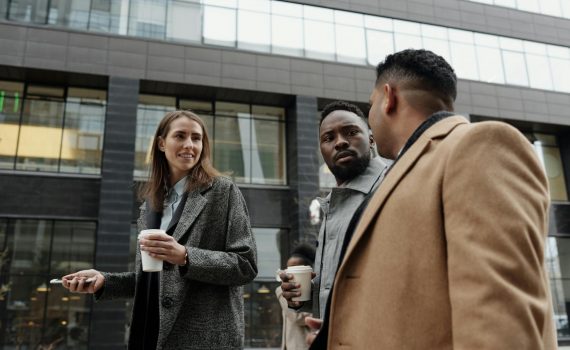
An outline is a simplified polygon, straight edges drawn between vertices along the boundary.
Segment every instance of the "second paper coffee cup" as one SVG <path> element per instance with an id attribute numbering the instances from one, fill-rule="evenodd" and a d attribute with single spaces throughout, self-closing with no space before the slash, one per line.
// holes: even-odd
<path id="1" fill-rule="evenodd" d="M 311 291 L 312 269 L 310 266 L 303 265 L 299 266 L 291 266 L 284 271 L 288 274 L 293 275 L 293 282 L 300 284 L 301 296 L 292 298 L 293 301 L 307 301 L 311 299 Z"/>
<path id="2" fill-rule="evenodd" d="M 146 272 L 155 272 L 162 271 L 163 267 L 163 260 L 155 258 L 150 256 L 148 252 L 141 250 L 141 254 L 142 270 Z M 165 233 L 165 230 L 155 229 L 148 229 L 146 230 L 142 230 L 138 236 L 139 240 L 148 234 L 153 233 Z"/>

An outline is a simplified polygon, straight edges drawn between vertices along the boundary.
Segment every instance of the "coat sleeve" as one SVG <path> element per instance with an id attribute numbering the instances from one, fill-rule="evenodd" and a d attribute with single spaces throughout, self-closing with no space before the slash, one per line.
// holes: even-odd
<path id="1" fill-rule="evenodd" d="M 515 129 L 500 123 L 473 124 L 459 140 L 449 156 L 444 175 L 442 186 L 445 234 L 448 252 L 448 276 L 451 307 L 453 349 L 544 349 L 545 338 L 550 338 L 552 318 L 550 306 L 550 295 L 544 261 L 544 252 L 547 224 L 549 198 L 547 181 L 544 171 L 528 141 Z"/>
<path id="2" fill-rule="evenodd" d="M 243 197 L 236 185 L 232 183 L 228 189 L 228 212 L 226 218 L 215 218 L 219 220 L 226 220 L 226 237 L 225 251 L 215 251 L 193 247 L 187 247 L 188 253 L 188 263 L 187 268 L 181 270 L 185 277 L 207 283 L 221 285 L 244 285 L 253 280 L 257 274 L 257 251 L 255 241 L 251 230 L 248 211 Z"/>
<path id="3" fill-rule="evenodd" d="M 105 284 L 95 295 L 95 301 L 103 300 L 122 299 L 133 298 L 135 293 L 135 272 L 126 272 L 124 273 L 102 273 L 105 278 Z"/>

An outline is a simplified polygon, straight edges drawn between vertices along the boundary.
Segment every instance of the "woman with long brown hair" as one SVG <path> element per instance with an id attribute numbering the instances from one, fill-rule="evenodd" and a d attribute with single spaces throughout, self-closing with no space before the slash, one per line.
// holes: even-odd
<path id="1" fill-rule="evenodd" d="M 104 273 L 94 270 L 84 270 L 63 277 L 63 285 L 73 292 L 94 293 L 97 300 L 135 297 L 129 337 L 129 349 L 239 349 L 243 347 L 244 327 L 243 294 L 242 287 L 257 275 L 255 242 L 252 235 L 245 201 L 236 185 L 222 175 L 211 165 L 210 142 L 203 121 L 191 111 L 176 111 L 165 114 L 156 131 L 151 151 L 151 168 L 149 180 L 139 192 L 144 199 L 138 223 L 139 232 L 146 229 L 161 229 L 165 232 L 149 233 L 139 240 L 135 272 L 117 273 Z M 141 266 L 141 251 L 163 261 L 163 269 L 159 272 L 143 272 Z"/>

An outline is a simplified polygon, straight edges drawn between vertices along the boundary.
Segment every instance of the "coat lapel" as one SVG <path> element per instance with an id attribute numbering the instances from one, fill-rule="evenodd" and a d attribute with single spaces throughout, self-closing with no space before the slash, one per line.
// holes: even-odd
<path id="1" fill-rule="evenodd" d="M 208 200 L 201 194 L 206 190 L 195 190 L 187 194 L 186 203 L 185 203 L 181 212 L 174 215 L 169 227 L 176 225 L 176 227 L 172 236 L 177 241 L 186 233 L 189 228 L 194 222 L 206 204 Z M 180 204 L 179 208 L 183 206 Z"/>
<path id="2" fill-rule="evenodd" d="M 437 123 L 427 130 L 394 165 L 385 178 L 370 201 L 357 226 L 354 234 L 349 243 L 346 254 L 341 266 L 346 262 L 357 244 L 366 232 L 372 221 L 382 209 L 384 204 L 398 184 L 409 172 L 416 162 L 425 151 L 433 139 L 443 137 L 448 134 L 458 125 L 469 123 L 463 116 L 454 116 L 445 119 Z"/>

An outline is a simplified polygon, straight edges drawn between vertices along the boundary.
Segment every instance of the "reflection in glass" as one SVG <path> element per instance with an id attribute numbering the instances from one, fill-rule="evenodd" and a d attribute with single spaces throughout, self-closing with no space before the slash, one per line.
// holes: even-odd
<path id="1" fill-rule="evenodd" d="M 527 86 L 528 84 L 528 80 L 525 61 L 522 53 L 503 50 L 502 55 L 503 60 L 505 69 L 505 79 L 507 84 Z"/>
<path id="2" fill-rule="evenodd" d="M 303 23 L 301 18 L 297 18 L 285 16 L 273 15 L 271 18 L 271 33 L 272 53 L 296 56 L 303 56 Z"/>
<path id="3" fill-rule="evenodd" d="M 176 100 L 174 97 L 151 95 L 139 95 L 139 103 L 137 111 L 137 127 L 135 145 L 135 155 L 134 174 L 135 178 L 147 178 L 150 164 L 150 154 L 152 143 L 156 129 L 160 121 L 167 112 L 175 110 L 176 106 Z"/>
<path id="4" fill-rule="evenodd" d="M 62 286 L 49 285 L 49 280 L 75 269 L 91 267 L 93 263 L 96 225 L 92 222 L 54 221 L 48 220 L 0 220 L 0 252 L 6 252 L 0 260 L 0 333 L 0 347 L 14 349 L 61 349 L 87 349 L 91 297 L 68 293 Z"/>
<path id="5" fill-rule="evenodd" d="M 23 84 L 14 82 L 0 81 L 0 169 L 13 169 L 14 165 L 17 145 L 18 140 L 20 115 L 22 104 L 22 100 Z"/>
<path id="6" fill-rule="evenodd" d="M 366 61 L 366 46 L 364 33 L 364 29 L 361 25 L 360 27 L 336 24 L 335 28 L 336 48 L 337 60 L 343 62 L 359 64 L 364 64 Z"/>
<path id="7" fill-rule="evenodd" d="M 550 285 L 554 308 L 554 320 L 557 331 L 558 337 L 570 337 L 569 315 L 570 307 L 570 238 L 564 237 L 548 237 L 546 249 L 546 260 L 550 281 Z"/>
<path id="8" fill-rule="evenodd" d="M 205 6 L 203 16 L 204 20 L 203 29 L 204 43 L 209 44 L 234 47 L 235 46 L 236 38 L 236 11 L 233 9 L 222 8 L 210 6 Z"/>
<path id="9" fill-rule="evenodd" d="M 229 174 L 236 182 L 245 183 L 251 183 L 251 116 L 249 112 L 249 105 L 245 105 L 230 103 L 216 103 L 215 137 L 214 150 L 214 163 L 216 168 L 220 171 Z"/>
<path id="10" fill-rule="evenodd" d="M 253 348 L 278 348 L 281 343 L 282 323 L 281 308 L 275 294 L 275 289 L 280 285 L 273 276 L 273 281 L 255 281 L 244 287 L 245 327 L 245 346 Z"/>
<path id="11" fill-rule="evenodd" d="M 129 6 L 129 0 L 91 0 L 91 10 L 89 22 L 89 30 L 114 33 L 123 35 L 127 35 L 127 26 L 129 18 L 128 12 Z"/>
<path id="12" fill-rule="evenodd" d="M 526 63 L 528 70 L 529 81 L 532 88 L 552 90 L 553 86 L 548 58 L 545 56 L 530 54 L 526 54 Z"/>
<path id="13" fill-rule="evenodd" d="M 252 106 L 253 121 L 252 138 L 252 183 L 263 184 L 284 185 L 286 176 L 285 161 L 285 148 L 281 146 L 285 144 L 285 124 L 281 121 L 284 121 L 284 109 L 280 108 L 260 106 Z"/>
<path id="14" fill-rule="evenodd" d="M 140 0 L 130 2 L 129 35 L 160 39 L 164 39 L 166 32 L 166 0 Z"/>
<path id="15" fill-rule="evenodd" d="M 269 52 L 271 45 L 271 32 L 270 15 L 267 13 L 240 10 L 238 12 L 238 27 L 237 32 L 238 44 L 238 48 L 240 48 L 264 52 Z"/>
<path id="16" fill-rule="evenodd" d="M 311 58 L 327 60 L 334 60 L 335 56 L 335 46 L 334 27 L 333 23 L 305 19 L 304 24 L 304 37 L 305 41 L 304 44 L 306 57 Z"/>
<path id="17" fill-rule="evenodd" d="M 174 0 L 169 1 L 166 33 L 166 37 L 170 39 L 181 40 L 196 42 L 200 42 L 202 35 L 201 31 L 202 25 L 201 12 L 201 8 L 199 4 L 186 1 Z"/>
<path id="18" fill-rule="evenodd" d="M 106 106 L 105 107 L 106 95 L 105 91 L 86 89 L 69 88 L 68 93 L 68 97 L 66 101 L 65 118 L 62 142 L 60 172 L 92 174 L 100 174 Z"/>
<path id="19" fill-rule="evenodd" d="M 394 48 L 393 37 L 391 33 L 373 30 L 367 30 L 366 32 L 367 50 L 368 64 L 373 65 L 377 65 L 381 61 L 389 54 L 394 52 Z"/>
<path id="20" fill-rule="evenodd" d="M 568 198 L 563 165 L 559 147 L 555 135 L 536 133 L 527 133 L 525 135 L 533 145 L 537 155 L 544 167 L 548 177 L 550 194 L 551 200 L 558 201 L 568 201 Z"/>
<path id="21" fill-rule="evenodd" d="M 456 42 L 451 41 L 450 44 L 452 60 L 451 63 L 458 76 L 466 79 L 477 80 L 479 79 L 477 67 L 478 67 L 477 59 L 475 51 L 475 47 L 471 44 Z"/>
<path id="22" fill-rule="evenodd" d="M 570 79 L 567 78 L 570 76 L 570 59 L 563 59 L 552 57 L 549 59 L 553 74 L 552 74 L 554 86 L 555 90 L 563 92 L 570 93 Z"/>
<path id="23" fill-rule="evenodd" d="M 48 0 L 13 0 L 9 2 L 9 19 L 14 20 L 26 22 L 30 22 L 40 24 L 45 24 L 46 22 L 48 10 L 47 9 Z"/>
<path id="24" fill-rule="evenodd" d="M 492 83 L 504 83 L 504 79 L 503 66 L 501 59 L 501 54 L 499 49 L 495 48 L 482 46 L 477 46 L 477 59 L 479 71 L 479 77 L 482 81 Z"/>
<path id="25" fill-rule="evenodd" d="M 80 29 L 87 29 L 89 18 L 89 9 L 90 1 L 78 0 L 51 0 L 49 3 L 48 23 L 58 25 Z"/>

